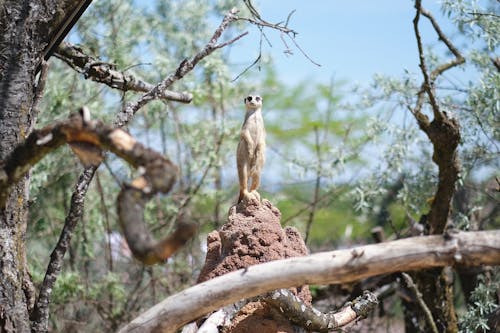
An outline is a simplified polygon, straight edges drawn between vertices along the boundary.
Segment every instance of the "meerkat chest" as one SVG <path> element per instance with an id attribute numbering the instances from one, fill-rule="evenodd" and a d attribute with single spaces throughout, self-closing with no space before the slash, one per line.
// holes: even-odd
<path id="1" fill-rule="evenodd" d="M 265 135 L 264 123 L 263 120 L 260 110 L 255 112 L 254 112 L 248 116 L 246 120 L 244 125 L 244 129 L 247 130 L 254 141 L 258 141 L 262 140 Z"/>

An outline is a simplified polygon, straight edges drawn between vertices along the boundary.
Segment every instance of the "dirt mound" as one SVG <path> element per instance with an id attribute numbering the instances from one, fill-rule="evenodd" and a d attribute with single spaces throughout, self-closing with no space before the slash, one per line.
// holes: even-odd
<path id="1" fill-rule="evenodd" d="M 252 199 L 234 206 L 230 209 L 227 222 L 220 230 L 209 233 L 207 240 L 208 251 L 205 264 L 197 281 L 202 282 L 238 269 L 265 262 L 292 257 L 308 255 L 308 251 L 302 238 L 296 229 L 292 227 L 282 228 L 280 222 L 281 212 L 267 200 L 259 201 Z M 251 327 L 258 328 L 259 333 L 278 332 L 294 332 L 293 328 L 277 313 L 260 302 L 253 302 L 245 305 L 234 319 L 230 329 L 225 332 L 249 332 L 246 328 Z M 311 304 L 311 296 L 308 286 L 290 289 L 307 303 Z"/>

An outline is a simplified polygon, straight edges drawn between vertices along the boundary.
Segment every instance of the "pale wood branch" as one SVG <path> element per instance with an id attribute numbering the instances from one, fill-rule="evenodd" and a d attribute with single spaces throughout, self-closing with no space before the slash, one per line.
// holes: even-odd
<path id="1" fill-rule="evenodd" d="M 350 282 L 377 275 L 435 267 L 459 265 L 500 265 L 500 230 L 475 232 L 458 232 L 445 237 L 440 235 L 415 237 L 378 244 L 363 246 L 351 249 L 320 253 L 313 255 L 269 262 L 229 273 L 194 286 L 168 298 L 146 311 L 121 329 L 119 333 L 134 332 L 173 332 L 183 325 L 205 314 L 242 299 L 262 294 L 275 289 L 286 288 L 307 284 L 329 284 Z"/>
<path id="2" fill-rule="evenodd" d="M 339 310 L 326 313 L 323 313 L 317 309 L 305 303 L 288 289 L 280 289 L 269 293 L 261 300 L 280 311 L 289 321 L 309 331 L 326 332 L 346 326 L 356 320 L 366 318 L 367 314 L 373 310 L 379 302 L 376 295 L 369 292 L 366 292 L 351 302 L 345 307 Z"/>

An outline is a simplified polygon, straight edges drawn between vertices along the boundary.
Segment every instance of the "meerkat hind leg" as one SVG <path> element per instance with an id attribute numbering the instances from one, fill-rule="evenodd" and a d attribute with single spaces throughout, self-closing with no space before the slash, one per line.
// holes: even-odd
<path id="1" fill-rule="evenodd" d="M 260 184 L 260 174 L 258 173 L 256 173 L 252 175 L 252 183 L 250 188 L 250 192 L 254 195 L 257 200 L 260 201 L 260 195 L 257 191 L 258 188 Z"/>
<path id="2" fill-rule="evenodd" d="M 239 196 L 238 203 L 242 201 L 244 198 L 248 199 L 250 198 L 250 194 L 248 191 L 248 174 L 247 165 L 243 165 L 238 169 L 239 173 L 240 192 Z"/>

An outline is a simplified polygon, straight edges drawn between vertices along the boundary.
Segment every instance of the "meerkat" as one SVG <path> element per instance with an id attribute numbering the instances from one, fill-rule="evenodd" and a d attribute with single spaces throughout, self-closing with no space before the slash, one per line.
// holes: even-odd
<path id="1" fill-rule="evenodd" d="M 265 160 L 265 138 L 266 134 L 262 114 L 262 105 L 263 99 L 257 95 L 249 95 L 244 100 L 246 111 L 245 118 L 241 129 L 240 138 L 237 148 L 237 165 L 239 180 L 240 191 L 239 196 L 238 203 L 245 198 L 249 199 L 252 195 L 260 201 L 260 196 L 257 191 L 260 184 L 260 176 Z M 248 184 L 251 177 L 252 181 L 249 192 L 248 190 Z"/>

